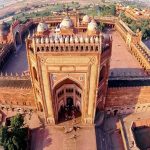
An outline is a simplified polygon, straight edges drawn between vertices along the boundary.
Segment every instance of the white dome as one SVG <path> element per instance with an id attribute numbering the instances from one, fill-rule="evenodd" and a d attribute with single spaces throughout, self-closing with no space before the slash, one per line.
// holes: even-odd
<path id="1" fill-rule="evenodd" d="M 69 28 L 73 27 L 73 23 L 69 16 L 66 16 L 62 21 L 60 25 L 60 28 Z"/>
<path id="2" fill-rule="evenodd" d="M 97 30 L 97 24 L 95 20 L 93 19 L 88 25 L 88 30 L 91 31 Z"/>
<path id="3" fill-rule="evenodd" d="M 90 17 L 87 15 L 86 14 L 83 18 L 83 22 L 85 23 L 89 23 L 90 21 Z"/>
<path id="4" fill-rule="evenodd" d="M 37 32 L 44 32 L 48 30 L 48 25 L 42 22 L 40 22 L 37 27 Z"/>

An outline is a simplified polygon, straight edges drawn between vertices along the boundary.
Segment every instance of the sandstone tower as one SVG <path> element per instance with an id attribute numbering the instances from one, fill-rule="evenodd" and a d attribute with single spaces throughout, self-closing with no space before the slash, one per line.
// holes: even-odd
<path id="1" fill-rule="evenodd" d="M 28 62 L 33 86 L 36 104 L 40 111 L 44 111 L 47 123 L 52 124 L 56 124 L 63 120 L 66 114 L 64 113 L 66 108 L 72 109 L 72 108 L 76 110 L 75 118 L 81 116 L 81 123 L 86 124 L 93 124 L 95 116 L 96 110 L 103 110 L 105 104 L 105 100 L 106 94 L 110 60 L 112 44 L 112 40 L 110 36 L 105 34 L 101 33 L 98 28 L 98 23 L 93 19 L 87 16 L 88 15 L 84 16 L 82 22 L 78 17 L 75 23 L 67 14 L 60 24 L 59 21 L 56 29 L 50 30 L 49 25 L 42 21 L 38 24 L 36 33 L 29 37 L 26 42 Z M 84 25 L 84 30 L 81 29 Z"/>

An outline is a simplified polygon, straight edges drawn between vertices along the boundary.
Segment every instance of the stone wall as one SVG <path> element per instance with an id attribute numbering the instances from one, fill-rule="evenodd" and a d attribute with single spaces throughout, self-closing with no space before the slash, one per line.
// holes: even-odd
<path id="1" fill-rule="evenodd" d="M 108 114 L 112 113 L 113 114 L 128 114 L 136 112 L 141 112 L 150 111 L 150 86 L 145 87 L 143 86 L 141 87 L 131 87 L 113 88 L 108 88 L 107 96 L 106 101 L 106 110 Z"/>
<path id="2" fill-rule="evenodd" d="M 36 110 L 36 106 L 34 100 L 33 90 L 31 89 L 16 88 L 4 87 L 0 87 L 0 108 L 3 109 L 11 109 L 9 108 L 14 109 L 32 110 Z"/>
<path id="3" fill-rule="evenodd" d="M 121 21 L 116 21 L 115 26 L 116 29 L 120 34 L 125 41 L 128 47 L 129 47 L 129 52 L 130 50 L 131 54 L 135 56 L 135 57 L 143 68 L 149 75 L 150 73 L 150 59 L 149 61 L 150 54 L 148 49 L 146 45 L 141 41 L 142 37 L 142 32 L 138 32 L 138 30 L 136 33 L 132 32 L 132 31 L 124 22 L 120 20 Z"/>

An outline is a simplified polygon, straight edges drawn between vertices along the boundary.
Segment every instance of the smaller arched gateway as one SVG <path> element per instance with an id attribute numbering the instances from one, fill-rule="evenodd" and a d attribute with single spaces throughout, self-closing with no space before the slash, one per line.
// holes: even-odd
<path id="1" fill-rule="evenodd" d="M 54 97 L 53 105 L 55 110 L 56 118 L 57 123 L 73 119 L 77 117 L 81 116 L 81 112 L 82 94 L 83 94 L 81 86 L 76 82 L 68 78 L 61 81 L 55 86 L 55 87 L 53 91 Z"/>
<path id="2" fill-rule="evenodd" d="M 15 33 L 15 43 L 16 47 L 22 44 L 21 36 L 20 35 L 18 31 Z"/>

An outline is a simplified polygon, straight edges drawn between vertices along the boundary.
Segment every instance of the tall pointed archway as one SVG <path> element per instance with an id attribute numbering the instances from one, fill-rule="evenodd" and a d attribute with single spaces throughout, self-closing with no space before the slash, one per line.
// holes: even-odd
<path id="1" fill-rule="evenodd" d="M 53 102 L 53 106 L 55 113 L 55 118 L 57 123 L 63 122 L 69 120 L 74 119 L 81 116 L 81 112 L 82 112 L 81 108 L 82 102 L 82 94 L 83 96 L 82 88 L 77 82 L 71 79 L 67 78 L 67 79 L 62 80 L 58 83 L 55 86 L 53 90 L 53 95 L 54 99 Z"/>
<path id="2" fill-rule="evenodd" d="M 21 36 L 20 36 L 19 32 L 16 32 L 15 37 L 15 43 L 16 47 L 22 44 Z"/>

